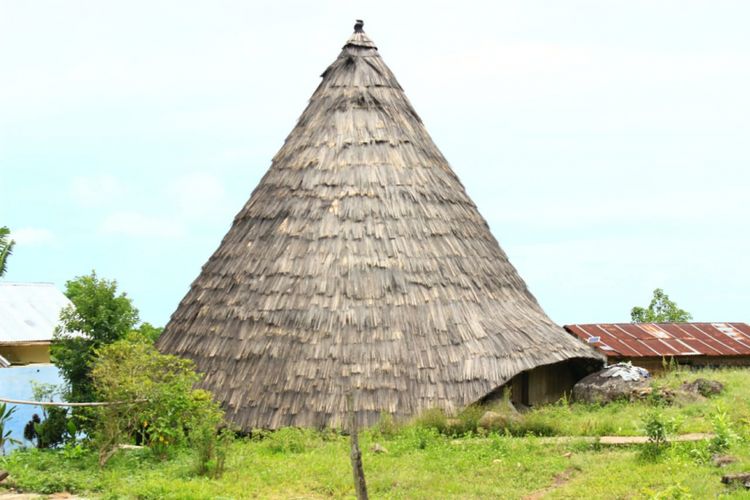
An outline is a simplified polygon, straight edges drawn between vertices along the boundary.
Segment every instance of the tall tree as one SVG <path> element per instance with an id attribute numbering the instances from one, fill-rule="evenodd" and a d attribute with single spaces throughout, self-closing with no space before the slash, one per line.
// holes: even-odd
<path id="1" fill-rule="evenodd" d="M 60 324 L 55 331 L 51 347 L 51 354 L 53 362 L 59 369 L 68 386 L 67 400 L 75 402 L 93 401 L 94 394 L 91 377 L 91 369 L 96 349 L 121 339 L 133 329 L 139 318 L 137 310 L 125 293 L 118 293 L 116 281 L 99 278 L 93 270 L 90 275 L 81 276 L 67 282 L 65 294 L 74 304 L 63 309 L 60 316 Z"/>
<path id="2" fill-rule="evenodd" d="M 4 226 L 0 228 L 0 277 L 4 276 L 7 270 L 7 259 L 12 253 L 13 248 L 15 244 L 14 240 L 10 239 L 10 231 L 8 227 Z"/>
<path id="3" fill-rule="evenodd" d="M 668 296 L 662 289 L 658 288 L 654 290 L 652 300 L 647 308 L 639 307 L 633 307 L 631 311 L 631 321 L 634 323 L 660 323 L 687 322 L 692 319 L 691 314 L 684 310 L 678 307 L 676 303 L 669 299 Z"/>

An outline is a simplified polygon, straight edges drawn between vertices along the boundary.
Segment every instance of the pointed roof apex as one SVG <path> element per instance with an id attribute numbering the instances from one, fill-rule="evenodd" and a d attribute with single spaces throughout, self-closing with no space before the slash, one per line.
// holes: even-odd
<path id="1" fill-rule="evenodd" d="M 349 47 L 357 47 L 377 49 L 376 45 L 368 38 L 363 29 L 364 21 L 358 18 L 355 23 L 354 28 L 354 32 L 350 38 L 347 41 L 344 48 Z"/>

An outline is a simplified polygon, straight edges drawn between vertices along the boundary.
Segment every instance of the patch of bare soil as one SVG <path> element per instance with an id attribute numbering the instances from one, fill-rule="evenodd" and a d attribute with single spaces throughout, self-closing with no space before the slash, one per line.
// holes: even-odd
<path id="1" fill-rule="evenodd" d="M 551 491 L 564 485 L 571 480 L 576 471 L 575 467 L 570 467 L 555 476 L 551 485 L 547 487 L 531 493 L 523 498 L 523 500 L 538 500 L 542 498 Z"/>

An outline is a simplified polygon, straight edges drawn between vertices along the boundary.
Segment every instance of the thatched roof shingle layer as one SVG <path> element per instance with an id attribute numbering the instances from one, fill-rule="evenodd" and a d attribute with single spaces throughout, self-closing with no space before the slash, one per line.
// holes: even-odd
<path id="1" fill-rule="evenodd" d="M 489 228 L 430 136 L 396 80 L 360 26 L 322 76 L 322 81 L 269 169 L 170 320 L 158 344 L 161 350 L 193 359 L 205 376 L 203 385 L 225 404 L 229 418 L 243 429 L 291 426 L 340 426 L 346 419 L 347 395 L 353 393 L 353 405 L 362 423 L 374 423 L 383 411 L 402 418 L 435 406 L 451 411 L 476 401 L 523 370 L 572 358 L 599 359 L 593 350 L 564 332 L 546 316 L 490 232 Z"/>

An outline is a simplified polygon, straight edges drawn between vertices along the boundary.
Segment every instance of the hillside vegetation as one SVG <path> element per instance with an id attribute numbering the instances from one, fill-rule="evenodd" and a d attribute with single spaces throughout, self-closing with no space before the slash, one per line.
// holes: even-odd
<path id="1" fill-rule="evenodd" d="M 469 409 L 450 421 L 438 412 L 429 412 L 408 425 L 396 426 L 384 418 L 380 425 L 362 432 L 360 437 L 370 497 L 375 498 L 704 498 L 727 494 L 731 497 L 750 497 L 744 490 L 731 489 L 719 482 L 722 474 L 750 470 L 750 370 L 732 369 L 695 372 L 675 371 L 654 380 L 654 386 L 676 389 L 685 381 L 701 377 L 716 379 L 725 384 L 724 393 L 708 398 L 664 400 L 657 395 L 634 403 L 621 402 L 602 407 L 562 402 L 525 413 L 494 433 L 476 427 L 484 409 Z M 105 498 L 352 498 L 354 494 L 349 457 L 349 438 L 333 431 L 321 432 L 298 429 L 285 429 L 272 433 L 261 432 L 231 442 L 224 476 L 213 479 L 196 474 L 195 454 L 188 448 L 174 449 L 165 460 L 147 449 L 121 450 L 101 469 L 95 453 L 78 444 L 55 450 L 21 450 L 0 459 L 0 467 L 12 475 L 3 485 L 37 493 L 64 491 Z M 614 435 L 650 435 L 656 442 L 661 432 L 668 442 L 622 447 L 603 446 L 589 436 Z M 716 437 L 697 442 L 669 443 L 673 435 L 694 432 L 715 433 Z M 717 454 L 736 460 L 722 468 L 714 464 Z M 385 452 L 372 451 L 376 442 Z M 553 436 L 573 436 L 566 440 Z"/>

